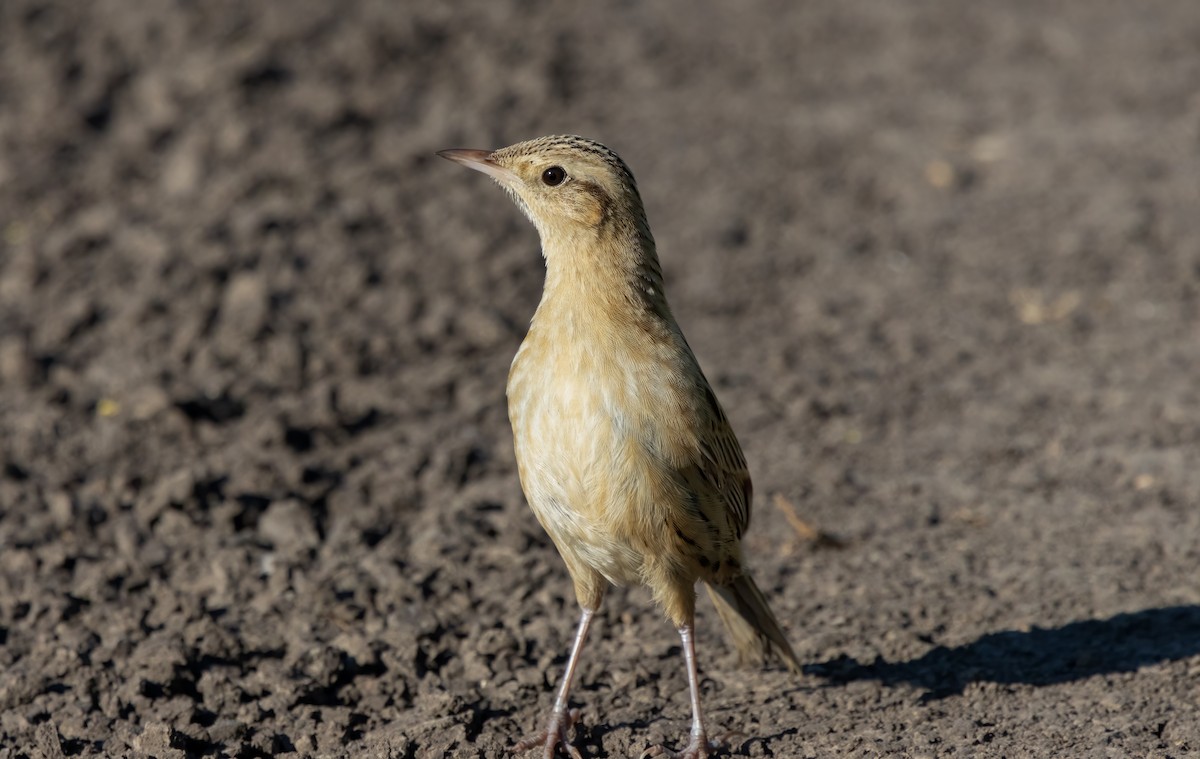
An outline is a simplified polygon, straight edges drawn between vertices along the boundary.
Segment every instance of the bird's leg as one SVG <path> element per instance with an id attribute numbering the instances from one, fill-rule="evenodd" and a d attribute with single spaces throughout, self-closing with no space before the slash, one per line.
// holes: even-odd
<path id="1" fill-rule="evenodd" d="M 705 759 L 714 747 L 710 744 L 705 727 L 700 699 L 699 680 L 696 662 L 693 634 L 693 627 L 690 623 L 679 627 L 679 632 L 683 646 L 683 651 L 687 672 L 692 713 L 691 739 L 687 748 L 677 755 L 679 759 Z"/>
<path id="2" fill-rule="evenodd" d="M 699 687 L 699 680 L 695 655 L 692 624 L 688 624 L 679 628 L 687 670 L 692 714 L 691 741 L 685 753 L 696 752 L 698 756 L 706 756 L 709 748 L 701 707 Z"/>
<path id="3" fill-rule="evenodd" d="M 692 624 L 690 622 L 677 628 L 683 644 L 683 653 L 687 670 L 690 698 L 692 710 L 692 723 L 689 746 L 679 752 L 672 752 L 660 745 L 643 753 L 643 757 L 664 756 L 674 759 L 705 759 L 718 747 L 709 741 L 704 722 L 700 700 L 699 683 L 695 654 Z"/>
<path id="4" fill-rule="evenodd" d="M 567 710 L 569 693 L 580 654 L 586 639 L 594 609 L 583 607 L 568 662 L 562 676 L 550 719 L 545 730 L 536 737 L 523 740 L 513 747 L 513 752 L 522 752 L 540 746 L 544 747 L 544 759 L 553 759 L 556 747 L 561 744 L 566 752 L 574 759 L 581 759 L 581 753 L 568 741 L 567 732 L 574 725 L 575 717 Z"/>

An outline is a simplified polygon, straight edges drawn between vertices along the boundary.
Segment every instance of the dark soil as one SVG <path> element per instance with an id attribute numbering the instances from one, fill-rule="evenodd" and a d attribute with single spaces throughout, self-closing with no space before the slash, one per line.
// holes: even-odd
<path id="1" fill-rule="evenodd" d="M 715 729 L 735 731 L 730 756 L 1185 757 L 1200 749 L 1200 2 L 652 3 L 648 4 L 302 2 L 0 2 L 0 757 L 496 757 L 543 721 L 578 613 L 565 568 L 522 501 L 503 398 L 506 371 L 539 296 L 542 273 L 535 232 L 495 186 L 432 155 L 445 147 L 496 147 L 547 133 L 582 133 L 616 148 L 639 175 L 676 313 L 743 441 L 759 495 L 747 544 L 756 575 L 806 663 L 805 676 L 742 670 L 705 604 L 698 634 L 705 700 Z M 586 651 L 573 703 L 584 711 L 578 741 L 587 756 L 635 756 L 654 743 L 680 745 L 689 723 L 678 637 L 640 588 L 611 593 Z M 796 518 L 833 538 L 814 541 Z"/>

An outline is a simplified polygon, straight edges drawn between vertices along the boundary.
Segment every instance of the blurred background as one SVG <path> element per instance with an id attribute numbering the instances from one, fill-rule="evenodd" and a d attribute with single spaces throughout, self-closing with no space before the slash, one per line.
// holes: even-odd
<path id="1" fill-rule="evenodd" d="M 503 396 L 506 371 L 538 300 L 543 272 L 533 229 L 494 185 L 432 156 L 443 147 L 493 148 L 549 133 L 582 133 L 619 151 L 639 179 L 675 311 L 747 450 L 758 496 L 747 552 L 808 673 L 743 672 L 704 608 L 699 652 L 712 722 L 745 733 L 733 756 L 1183 755 L 1199 746 L 1200 472 L 1200 53 L 1200 6 L 1192 2 L 652 3 L 167 2 L 0 2 L 0 756 L 498 756 L 548 708 L 577 612 L 568 577 L 518 490 Z M 687 732 L 686 686 L 674 633 L 641 590 L 613 592 L 581 669 L 582 746 L 589 756 L 626 755 Z"/>

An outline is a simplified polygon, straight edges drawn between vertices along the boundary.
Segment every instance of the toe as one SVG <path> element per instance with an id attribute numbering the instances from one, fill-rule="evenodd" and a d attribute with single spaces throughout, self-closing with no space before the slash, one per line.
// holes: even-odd
<path id="1" fill-rule="evenodd" d="M 668 759 L 708 759 L 716 755 L 725 744 L 724 741 L 717 740 L 711 741 L 704 737 L 693 737 L 686 748 L 680 751 L 676 752 L 661 745 L 654 746 L 647 749 L 640 755 L 639 759 L 650 759 L 654 757 L 664 757 Z"/>
<path id="2" fill-rule="evenodd" d="M 557 747 L 561 745 L 566 754 L 573 759 L 583 759 L 582 755 L 578 749 L 572 745 L 568 737 L 568 732 L 576 723 L 579 715 L 576 709 L 570 713 L 553 716 L 546 728 L 537 736 L 522 740 L 509 749 L 511 754 L 519 754 L 539 747 L 543 749 L 542 755 L 544 759 L 554 759 Z"/>

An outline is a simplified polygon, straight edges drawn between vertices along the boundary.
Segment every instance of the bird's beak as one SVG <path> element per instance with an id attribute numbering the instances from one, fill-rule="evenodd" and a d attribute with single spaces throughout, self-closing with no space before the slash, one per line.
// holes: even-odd
<path id="1" fill-rule="evenodd" d="M 471 169 L 487 174 L 503 184 L 512 184 L 517 178 L 513 172 L 497 163 L 493 160 L 491 151 L 472 149 L 449 149 L 440 151 L 437 155 L 465 166 Z"/>

